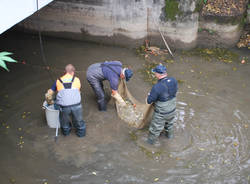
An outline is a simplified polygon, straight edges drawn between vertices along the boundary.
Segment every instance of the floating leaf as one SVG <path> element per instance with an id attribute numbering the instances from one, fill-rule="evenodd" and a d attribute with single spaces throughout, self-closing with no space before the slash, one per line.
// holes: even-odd
<path id="1" fill-rule="evenodd" d="M 154 180 L 156 183 L 159 179 L 160 178 L 155 178 Z"/>
<path id="2" fill-rule="evenodd" d="M 235 147 L 238 146 L 238 143 L 234 142 L 234 144 L 233 144 Z"/>
<path id="3" fill-rule="evenodd" d="M 16 182 L 16 180 L 12 178 L 9 180 L 11 184 L 15 184 Z"/>

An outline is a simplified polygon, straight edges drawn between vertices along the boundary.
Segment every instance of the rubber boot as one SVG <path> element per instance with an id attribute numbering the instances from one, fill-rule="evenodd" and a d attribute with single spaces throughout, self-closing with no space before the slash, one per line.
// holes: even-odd
<path id="1" fill-rule="evenodd" d="M 105 100 L 100 101 L 98 103 L 98 107 L 99 111 L 106 111 L 107 110 L 107 106 Z"/>
<path id="2" fill-rule="evenodd" d="M 156 139 L 154 135 L 150 133 L 149 134 L 146 142 L 151 145 L 154 145 L 156 141 Z"/>
<path id="3" fill-rule="evenodd" d="M 169 129 L 171 130 L 166 130 L 166 134 L 165 134 L 168 139 L 174 138 L 173 137 L 173 129 Z"/>
<path id="4" fill-rule="evenodd" d="M 71 130 L 71 128 L 61 128 L 62 132 L 62 133 L 64 136 L 68 136 L 70 134 Z"/>
<path id="5" fill-rule="evenodd" d="M 84 130 L 77 130 L 76 135 L 79 137 L 84 137 L 86 134 L 86 129 L 82 129 Z"/>

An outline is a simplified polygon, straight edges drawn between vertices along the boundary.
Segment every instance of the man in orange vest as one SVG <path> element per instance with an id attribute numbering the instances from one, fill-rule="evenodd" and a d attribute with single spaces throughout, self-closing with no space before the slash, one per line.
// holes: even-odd
<path id="1" fill-rule="evenodd" d="M 68 64 L 65 68 L 65 75 L 64 75 L 56 80 L 51 89 L 49 89 L 47 93 L 51 95 L 53 95 L 53 93 L 57 91 L 58 92 L 56 96 L 55 104 L 59 106 L 60 112 L 60 122 L 63 135 L 68 136 L 72 128 L 71 123 L 71 115 L 72 117 L 72 123 L 73 125 L 76 129 L 76 135 L 79 137 L 84 137 L 86 133 L 86 128 L 85 123 L 83 119 L 82 114 L 81 96 L 80 92 L 81 84 L 79 78 L 74 76 L 75 72 L 75 68 L 72 64 Z"/>

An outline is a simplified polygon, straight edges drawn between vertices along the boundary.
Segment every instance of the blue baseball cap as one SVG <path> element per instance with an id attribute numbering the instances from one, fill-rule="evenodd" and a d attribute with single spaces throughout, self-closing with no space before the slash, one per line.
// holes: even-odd
<path id="1" fill-rule="evenodd" d="M 154 72 L 155 74 L 155 72 L 160 74 L 164 74 L 167 73 L 167 69 L 164 65 L 161 64 L 157 65 L 154 69 L 153 67 L 152 72 Z"/>
<path id="2" fill-rule="evenodd" d="M 133 71 L 132 70 L 127 68 L 124 72 L 126 80 L 127 81 L 131 80 L 130 79 L 133 75 Z"/>

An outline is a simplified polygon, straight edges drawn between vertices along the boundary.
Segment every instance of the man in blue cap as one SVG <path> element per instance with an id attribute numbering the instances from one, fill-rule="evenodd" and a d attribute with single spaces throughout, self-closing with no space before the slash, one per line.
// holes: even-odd
<path id="1" fill-rule="evenodd" d="M 178 88 L 178 84 L 176 79 L 172 77 L 168 77 L 167 74 L 167 69 L 164 65 L 160 64 L 153 69 L 152 70 L 158 80 L 157 84 L 154 85 L 151 90 L 149 94 L 148 93 L 147 102 L 149 104 L 154 103 L 154 111 L 151 123 L 149 129 L 149 133 L 147 141 L 150 144 L 155 144 L 155 143 L 163 129 L 165 129 L 165 134 L 167 138 L 172 138 L 173 136 L 173 125 L 175 121 L 176 111 L 176 95 Z"/>
<path id="2" fill-rule="evenodd" d="M 108 80 L 113 93 L 110 95 L 117 100 L 121 105 L 126 105 L 125 101 L 122 98 L 118 92 L 118 87 L 120 78 L 125 78 L 127 82 L 132 77 L 133 73 L 131 69 L 125 68 L 122 67 L 122 63 L 119 61 L 106 61 L 102 63 L 96 63 L 89 66 L 87 70 L 87 79 L 89 83 L 93 89 L 97 97 L 98 107 L 99 111 L 106 111 L 107 107 L 106 108 L 107 104 L 105 100 L 105 96 L 103 88 L 103 83 L 102 83 L 104 80 Z"/>

